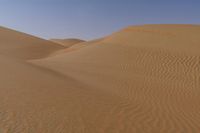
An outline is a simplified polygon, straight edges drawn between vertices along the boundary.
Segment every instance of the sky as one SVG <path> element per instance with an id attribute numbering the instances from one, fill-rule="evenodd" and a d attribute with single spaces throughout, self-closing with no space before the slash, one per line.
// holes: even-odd
<path id="1" fill-rule="evenodd" d="M 200 0 L 0 0 L 0 26 L 6 27 L 47 39 L 54 38 L 78 38 L 88 40 L 99 38 L 110 34 L 121 29 L 131 25 L 156 24 L 200 24 Z"/>

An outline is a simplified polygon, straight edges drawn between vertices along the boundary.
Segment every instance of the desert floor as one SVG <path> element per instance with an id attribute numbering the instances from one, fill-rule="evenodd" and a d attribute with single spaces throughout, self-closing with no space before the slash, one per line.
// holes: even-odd
<path id="1" fill-rule="evenodd" d="M 106 37 L 90 41 L 85 41 L 77 39 L 62 39 L 45 40 L 23 33 L 1 27 L 0 30 L 0 133 L 200 133 L 200 26 L 196 25 L 144 25 L 142 26 L 131 26 L 121 30 Z"/>

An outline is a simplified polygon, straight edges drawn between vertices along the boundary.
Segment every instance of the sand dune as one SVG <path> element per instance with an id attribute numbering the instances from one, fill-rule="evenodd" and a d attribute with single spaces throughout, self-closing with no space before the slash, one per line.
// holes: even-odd
<path id="1" fill-rule="evenodd" d="M 86 42 L 84 40 L 76 39 L 51 39 L 49 40 L 55 43 L 57 43 L 61 45 L 66 47 L 70 47 L 74 45 L 75 44 Z"/>
<path id="2" fill-rule="evenodd" d="M 55 52 L 52 53 L 51 56 L 59 55 L 60 54 L 72 52 L 78 50 L 87 46 L 94 45 L 99 42 L 103 40 L 103 38 L 99 39 L 98 39 L 90 41 L 79 43 L 73 44 L 72 46 L 65 48 L 61 50 L 59 50 Z"/>
<path id="3" fill-rule="evenodd" d="M 52 48 L 38 59 L 39 55 L 36 56 L 29 51 L 18 59 L 12 53 L 0 54 L 1 66 L 0 70 L 1 74 L 0 79 L 2 82 L 0 86 L 0 132 L 33 133 L 37 132 L 48 133 L 62 132 L 93 133 L 178 133 L 186 132 L 189 133 L 198 133 L 200 130 L 200 119 L 199 110 L 200 92 L 199 88 L 200 58 L 199 52 L 200 48 L 200 26 L 190 25 L 146 25 L 142 26 L 135 26 L 126 28 L 105 38 L 89 42 L 80 43 L 72 46 L 79 48 L 74 50 L 69 50 L 71 47 L 60 50 L 52 43 L 42 40 Z M 30 50 L 20 46 L 20 43 L 27 42 L 28 46 L 29 37 L 23 33 L 25 39 L 14 41 L 19 43 L 18 48 L 13 48 L 16 52 Z M 31 41 L 36 42 L 37 38 L 32 38 Z M 2 52 L 6 45 L 0 48 Z M 0 45 L 4 42 L 0 40 Z M 45 51 L 45 48 L 39 52 Z"/>
<path id="4" fill-rule="evenodd" d="M 6 28 L 0 27 L 0 53 L 6 55 L 19 58 L 28 59 L 32 59 L 45 57 L 47 56 L 54 51 L 64 48 L 63 46 L 60 46 L 56 44 L 49 41 L 38 38 L 24 33 L 22 33 L 12 30 Z"/>

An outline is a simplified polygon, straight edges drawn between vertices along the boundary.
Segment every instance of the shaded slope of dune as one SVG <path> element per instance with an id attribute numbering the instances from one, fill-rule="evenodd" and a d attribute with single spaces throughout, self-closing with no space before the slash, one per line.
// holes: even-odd
<path id="1" fill-rule="evenodd" d="M 25 59 L 32 59 L 45 57 L 49 55 L 51 53 L 55 51 L 64 48 L 52 42 L 35 37 L 24 33 L 19 32 L 9 29 L 1 27 L 0 28 L 0 53 L 6 55 L 18 58 Z"/>
<path id="2" fill-rule="evenodd" d="M 104 123 L 104 127 L 98 126 L 93 131 L 91 127 L 87 127 L 93 132 L 102 132 L 100 131 L 131 133 L 129 132 L 148 133 L 159 133 L 163 132 L 168 133 L 186 132 L 193 133 L 198 133 L 200 130 L 200 117 L 199 112 L 200 108 L 199 104 L 200 98 L 199 82 L 200 64 L 200 26 L 190 25 L 146 25 L 144 26 L 140 26 L 130 27 L 113 34 L 94 44 L 75 51 L 62 53 L 50 58 L 32 61 L 35 64 L 47 68 L 64 75 L 72 77 L 80 82 L 88 85 L 94 90 L 117 96 L 126 101 L 120 102 L 111 109 L 112 115 L 113 117 L 106 117 Z"/>

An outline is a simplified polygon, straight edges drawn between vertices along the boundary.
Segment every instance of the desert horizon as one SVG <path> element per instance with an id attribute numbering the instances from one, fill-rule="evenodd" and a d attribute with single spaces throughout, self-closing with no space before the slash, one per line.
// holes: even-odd
<path id="1" fill-rule="evenodd" d="M 42 0 L 0 0 L 0 133 L 200 133 L 200 19 L 199 15 L 200 11 L 200 1 L 194 0 L 170 0 L 166 1 L 152 0 Z"/>

